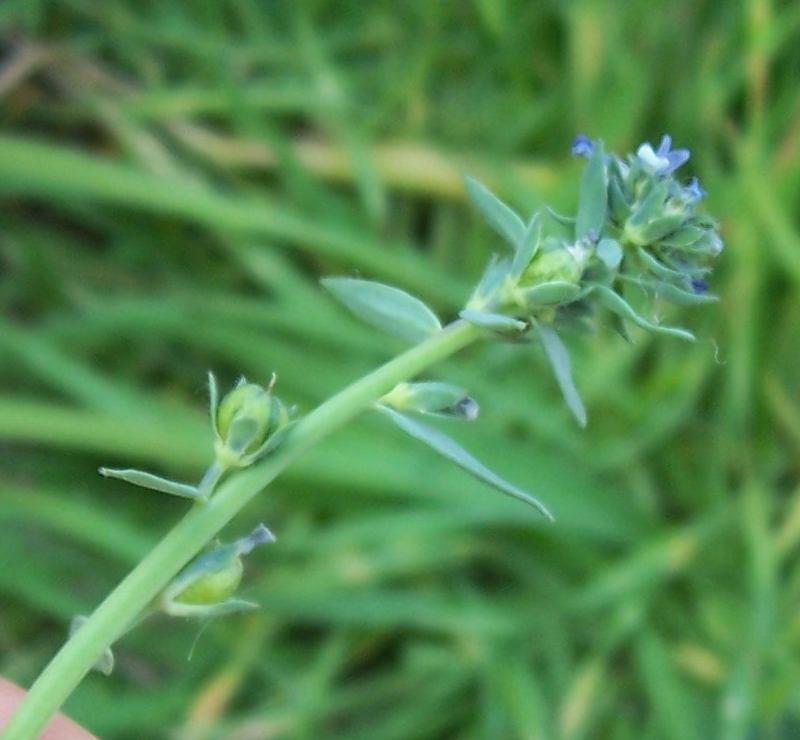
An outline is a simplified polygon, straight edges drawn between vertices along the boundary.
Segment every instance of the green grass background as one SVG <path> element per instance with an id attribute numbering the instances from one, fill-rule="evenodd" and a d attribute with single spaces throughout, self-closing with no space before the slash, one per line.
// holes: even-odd
<path id="1" fill-rule="evenodd" d="M 779 0 L 630 2 L 520 0 L 288 1 L 2 0 L 0 15 L 0 674 L 29 684 L 63 639 L 71 615 L 88 612 L 179 517 L 187 504 L 98 478 L 97 465 L 139 466 L 182 479 L 198 478 L 210 454 L 204 373 L 213 368 L 226 385 L 241 373 L 262 382 L 277 370 L 281 397 L 305 411 L 403 347 L 349 319 L 315 284 L 322 274 L 364 275 L 412 290 L 452 318 L 497 242 L 464 201 L 461 173 L 479 175 L 525 214 L 545 203 L 574 210 L 580 164 L 568 155 L 572 135 L 584 131 L 622 152 L 667 132 L 694 153 L 685 173 L 700 175 L 727 244 L 712 282 L 722 301 L 710 309 L 662 312 L 698 332 L 695 346 L 635 331 L 632 346 L 607 331 L 569 339 L 591 422 L 584 432 L 572 422 L 538 349 L 494 344 L 463 354 L 434 374 L 467 385 L 483 404 L 480 422 L 450 429 L 488 464 L 544 499 L 559 518 L 555 526 L 484 488 L 375 419 L 363 418 L 288 471 L 225 531 L 233 539 L 264 519 L 280 540 L 249 557 L 244 592 L 264 609 L 208 624 L 149 621 L 119 643 L 113 677 L 89 676 L 66 708 L 101 737 L 127 739 L 404 738 L 791 738 L 800 736 L 800 373 L 800 233 L 800 4 Z"/>

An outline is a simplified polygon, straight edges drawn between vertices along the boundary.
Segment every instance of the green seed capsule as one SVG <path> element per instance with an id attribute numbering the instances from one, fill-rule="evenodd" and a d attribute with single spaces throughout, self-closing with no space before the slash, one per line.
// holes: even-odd
<path id="1" fill-rule="evenodd" d="M 236 467 L 250 464 L 272 435 L 289 423 L 289 412 L 282 402 L 272 394 L 272 384 L 266 388 L 252 383 L 242 383 L 227 394 L 218 405 L 215 416 L 215 426 L 218 437 L 216 448 L 218 460 L 226 467 Z"/>
<path id="2" fill-rule="evenodd" d="M 164 592 L 159 601 L 160 608 L 167 613 L 176 616 L 211 616 L 254 607 L 252 603 L 232 598 L 242 580 L 243 570 L 242 556 L 246 555 L 256 547 L 275 541 L 274 535 L 262 523 L 247 536 L 229 544 L 218 544 L 198 557 L 181 572 Z"/>
<path id="3" fill-rule="evenodd" d="M 182 604 L 203 605 L 215 604 L 223 601 L 233 595 L 240 584 L 243 573 L 243 563 L 234 547 L 230 546 L 216 549 L 198 559 L 199 567 L 207 569 L 206 573 L 189 585 L 181 592 L 174 597 L 174 601 Z"/>

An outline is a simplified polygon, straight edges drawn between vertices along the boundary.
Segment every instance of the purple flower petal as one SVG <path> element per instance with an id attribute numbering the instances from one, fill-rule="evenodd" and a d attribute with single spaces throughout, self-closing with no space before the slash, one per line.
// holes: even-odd
<path id="1" fill-rule="evenodd" d="M 668 167 L 664 170 L 664 174 L 670 174 L 686 162 L 690 157 L 690 153 L 688 149 L 678 149 L 667 152 L 665 156 L 669 163 Z"/>
<path id="2" fill-rule="evenodd" d="M 672 142 L 670 135 L 666 134 L 662 136 L 660 144 L 656 153 L 660 157 L 664 157 L 668 155 L 670 151 Z"/>
<path id="3" fill-rule="evenodd" d="M 686 186 L 685 191 L 691 201 L 698 201 L 703 198 L 707 194 L 704 188 L 700 184 L 698 177 L 693 177 L 689 184 Z"/>
<path id="4" fill-rule="evenodd" d="M 574 139 L 571 146 L 571 153 L 576 156 L 591 157 L 594 149 L 594 144 L 590 138 L 584 134 L 578 134 Z"/>
<path id="5" fill-rule="evenodd" d="M 669 134 L 663 135 L 657 150 L 653 150 L 648 141 L 641 145 L 637 151 L 638 158 L 643 161 L 648 169 L 656 174 L 667 175 L 672 173 L 689 159 L 691 153 L 686 149 L 671 150 L 672 140 Z"/>

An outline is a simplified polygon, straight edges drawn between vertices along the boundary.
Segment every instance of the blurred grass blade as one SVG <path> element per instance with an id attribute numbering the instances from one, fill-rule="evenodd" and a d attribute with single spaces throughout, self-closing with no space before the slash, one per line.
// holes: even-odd
<path id="1" fill-rule="evenodd" d="M 280 238 L 314 252 L 369 271 L 379 276 L 404 282 L 419 291 L 437 295 L 457 302 L 462 289 L 452 275 L 431 265 L 423 266 L 406 246 L 398 244 L 391 250 L 377 249 L 371 240 L 336 223 L 325 223 L 300 212 L 288 205 L 271 202 L 264 194 L 256 198 L 251 194 L 233 197 L 184 179 L 160 177 L 108 159 L 26 137 L 0 135 L 0 192 L 57 199 L 66 202 L 86 199 L 190 219 L 207 226 Z"/>

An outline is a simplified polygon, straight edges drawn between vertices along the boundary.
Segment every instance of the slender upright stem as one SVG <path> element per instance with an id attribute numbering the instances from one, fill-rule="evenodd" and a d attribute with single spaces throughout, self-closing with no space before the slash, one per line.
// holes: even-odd
<path id="1" fill-rule="evenodd" d="M 110 646 L 148 606 L 188 562 L 255 496 L 289 465 L 311 447 L 365 410 L 399 383 L 410 379 L 430 366 L 463 348 L 480 337 L 480 329 L 458 320 L 440 332 L 357 381 L 326 401 L 298 422 L 277 450 L 258 463 L 232 475 L 223 482 L 207 503 L 197 503 L 110 594 L 98 607 L 78 632 L 67 641 L 38 678 L 4 730 L 1 740 L 33 740 L 83 678 L 106 647 Z"/>

